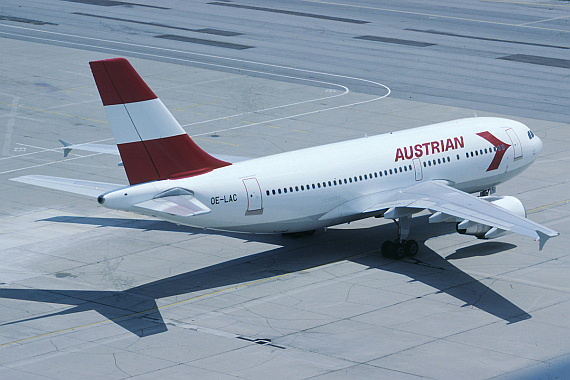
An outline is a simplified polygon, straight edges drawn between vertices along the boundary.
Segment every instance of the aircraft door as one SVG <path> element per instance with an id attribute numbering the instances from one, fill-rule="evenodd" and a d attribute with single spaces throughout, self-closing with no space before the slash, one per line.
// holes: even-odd
<path id="1" fill-rule="evenodd" d="M 413 164 L 415 172 L 415 177 L 416 181 L 421 181 L 423 178 L 423 174 L 421 166 L 421 162 L 418 158 L 414 158 L 413 160 Z"/>
<path id="2" fill-rule="evenodd" d="M 258 214 L 262 212 L 262 196 L 260 187 L 258 182 L 256 178 L 246 178 L 248 179 L 243 179 L 244 187 L 245 185 L 248 202 L 248 206 L 246 214 Z"/>
<path id="3" fill-rule="evenodd" d="M 517 159 L 522 158 L 523 153 L 522 152 L 522 146 L 518 137 L 515 132 L 512 128 L 510 128 L 506 130 L 506 131 L 512 143 L 512 144 L 514 151 L 514 159 Z"/>

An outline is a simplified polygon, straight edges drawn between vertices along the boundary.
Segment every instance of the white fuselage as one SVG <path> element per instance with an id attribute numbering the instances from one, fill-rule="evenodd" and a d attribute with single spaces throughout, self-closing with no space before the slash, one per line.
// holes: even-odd
<path id="1" fill-rule="evenodd" d="M 354 214 L 338 211 L 349 202 L 371 194 L 383 194 L 387 197 L 399 190 L 424 181 L 443 180 L 455 188 L 468 192 L 475 192 L 491 188 L 521 173 L 537 158 L 542 146 L 540 139 L 532 134 L 525 125 L 511 120 L 495 118 L 473 118 L 453 121 L 418 128 L 315 147 L 241 162 L 193 177 L 144 183 L 123 189 L 125 196 L 118 202 L 104 203 L 107 207 L 151 215 L 176 223 L 197 227 L 234 231 L 262 233 L 276 233 L 305 231 L 342 223 L 366 217 L 382 215 L 385 210 Z M 212 210 L 208 213 L 184 217 L 141 209 L 132 205 L 152 198 L 157 194 L 176 187 L 192 190 L 195 198 Z M 491 141 L 504 143 L 498 152 Z"/>

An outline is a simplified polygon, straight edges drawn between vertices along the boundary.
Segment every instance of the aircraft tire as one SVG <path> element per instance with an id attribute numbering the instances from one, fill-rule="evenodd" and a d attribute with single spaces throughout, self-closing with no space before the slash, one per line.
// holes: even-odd
<path id="1" fill-rule="evenodd" d="M 419 248 L 418 242 L 414 240 L 410 240 L 406 242 L 405 246 L 406 256 L 411 257 L 415 256 L 418 252 Z"/>
<path id="2" fill-rule="evenodd" d="M 388 240 L 383 243 L 381 247 L 381 253 L 384 258 L 393 258 L 394 253 L 395 249 L 395 243 L 391 241 Z"/>
<path id="3" fill-rule="evenodd" d="M 406 245 L 402 243 L 396 243 L 395 246 L 393 257 L 394 259 L 399 260 L 403 259 L 406 255 L 407 250 L 406 249 Z"/>

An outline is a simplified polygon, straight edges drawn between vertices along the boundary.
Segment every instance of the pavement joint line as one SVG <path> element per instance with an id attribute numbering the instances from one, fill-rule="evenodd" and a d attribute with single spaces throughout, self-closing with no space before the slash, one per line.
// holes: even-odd
<path id="1" fill-rule="evenodd" d="M 14 128 L 15 121 L 17 116 L 17 109 L 18 111 L 17 104 L 21 98 L 17 96 L 13 96 L 13 102 L 16 104 L 12 108 L 9 115 L 6 129 L 6 133 L 4 137 L 4 145 L 2 151 L 2 156 L 8 156 L 9 154 Z"/>
<path id="2" fill-rule="evenodd" d="M 218 100 L 219 101 L 214 101 L 205 103 L 195 104 L 183 107 L 172 109 L 169 110 L 172 111 L 179 111 L 184 112 L 184 109 L 196 107 L 204 105 L 209 105 L 221 102 Z"/>
<path id="3" fill-rule="evenodd" d="M 347 107 L 369 103 L 386 98 L 391 94 L 390 88 L 377 82 L 365 79 L 301 69 L 237 59 L 230 59 L 223 57 L 219 57 L 203 54 L 193 53 L 191 54 L 207 57 L 213 57 L 232 61 L 253 63 L 262 66 L 278 68 L 282 68 L 290 70 L 324 75 L 334 77 L 346 78 L 374 84 L 383 88 L 388 91 L 384 95 L 367 100 L 305 113 L 252 124 L 257 125 L 275 121 L 284 120 Z M 50 32 L 29 28 L 8 25 L 0 23 L 0 26 L 11 27 L 20 29 L 66 36 L 76 37 L 90 40 L 103 41 L 130 46 L 145 47 L 160 50 L 177 52 L 177 50 L 154 47 L 136 44 L 132 44 L 95 38 L 78 36 L 55 32 Z M 350 89 L 343 85 L 310 79 L 302 79 L 305 81 L 330 85 L 345 88 L 343 93 L 321 98 L 274 107 L 254 112 L 261 112 L 281 108 L 343 96 L 350 93 Z M 105 47 L 104 50 L 133 53 L 144 56 L 163 58 L 174 61 L 191 62 L 197 62 L 189 59 L 178 58 L 113 48 Z M 33 36 L 25 36 L 33 39 L 60 42 L 64 44 L 82 46 L 93 46 L 91 45 L 59 40 Z M 227 116 L 205 121 L 182 125 L 182 127 L 225 119 L 226 120 L 235 117 L 253 113 L 253 112 L 243 114 Z M 301 79 L 296 77 L 247 69 L 240 69 L 241 71 L 268 74 L 278 77 L 293 79 Z M 230 128 L 192 135 L 192 137 L 232 130 L 245 128 L 245 126 Z M 235 69 L 235 67 L 208 63 L 209 66 Z M 2 34 L 21 36 L 15 33 L 0 32 Z M 75 117 L 86 120 L 92 120 L 71 115 L 61 114 L 66 116 Z M 59 114 L 51 111 L 36 110 L 51 113 Z M 103 121 L 93 120 L 98 122 L 107 123 Z"/>
<path id="4" fill-rule="evenodd" d="M 570 201 L 570 199 L 566 199 L 568 200 L 565 200 L 557 202 L 542 206 L 527 210 L 528 214 L 529 213 L 539 210 L 563 204 L 568 204 Z"/>
<path id="5" fill-rule="evenodd" d="M 0 102 L 0 104 L 25 109 L 53 114 L 61 116 L 76 118 L 84 120 L 91 121 L 108 124 L 108 121 L 104 121 L 88 118 L 61 113 L 53 111 L 51 111 L 24 106 L 19 105 Z"/>
<path id="6" fill-rule="evenodd" d="M 39 167 L 48 166 L 54 164 L 70 161 L 78 159 L 100 155 L 103 153 L 93 153 L 95 154 L 90 154 L 88 155 L 75 157 L 67 159 L 59 160 L 41 164 L 26 167 L 22 168 L 14 169 L 2 172 L 0 172 L 0 175 L 12 173 L 20 171 Z"/>
<path id="7" fill-rule="evenodd" d="M 237 144 L 230 143 L 224 142 L 211 140 L 199 138 L 193 138 L 196 140 L 208 142 L 221 144 L 235 146 L 240 146 Z"/>
<path id="8" fill-rule="evenodd" d="M 49 34 L 62 36 L 73 37 L 102 42 L 107 42 L 125 46 L 140 47 L 162 51 L 181 53 L 210 58 L 215 58 L 232 62 L 248 63 L 264 67 L 287 69 L 294 72 L 301 72 L 354 80 L 372 84 L 388 90 L 386 94 L 369 100 L 350 104 L 344 106 L 326 109 L 322 111 L 368 103 L 388 97 L 391 93 L 390 88 L 380 83 L 370 80 L 342 75 L 321 72 L 265 63 L 198 53 L 191 53 L 174 49 L 170 49 L 130 43 L 87 37 L 23 27 L 3 24 L 0 23 L 0 26 Z M 221 64 L 205 63 L 185 58 L 178 58 L 156 54 L 144 53 L 131 50 L 122 49 L 107 47 L 102 48 L 107 51 L 125 52 L 142 56 L 160 58 L 174 61 L 199 63 L 208 66 L 222 68 L 236 69 L 236 67 Z M 15 33 L 4 32 L 0 32 L 0 34 L 4 34 L 11 35 L 39 40 L 51 41 L 69 45 L 95 47 L 101 48 L 102 47 L 86 44 L 34 36 L 28 36 Z M 294 105 L 323 100 L 345 95 L 351 91 L 348 88 L 339 84 L 332 83 L 304 78 L 303 81 L 330 85 L 345 88 L 344 93 L 322 98 L 290 104 Z M 266 75 L 272 75 L 277 77 L 300 80 L 300 78 L 289 75 L 277 74 L 271 72 L 240 68 L 239 70 L 254 73 L 260 73 Z M 217 119 L 184 125 L 182 127 L 216 120 Z M 280 106 L 272 108 L 282 108 L 286 106 Z M 221 119 L 228 118 L 223 116 Z"/>
<path id="9" fill-rule="evenodd" d="M 569 5 L 560 4 L 548 3 L 538 3 L 522 2 L 503 0 L 479 0 L 481 1 L 486 2 L 503 3 L 514 4 L 529 5 L 536 6 L 557 7 L 569 7 Z"/>
<path id="10" fill-rule="evenodd" d="M 561 19 L 566 18 L 570 18 L 570 15 L 565 15 L 567 16 L 562 16 L 553 18 L 545 19 L 531 22 L 520 24 L 518 25 L 520 26 L 524 26 L 532 24 L 547 22 Z"/>
<path id="11" fill-rule="evenodd" d="M 486 24 L 501 25 L 517 27 L 537 29 L 561 32 L 569 33 L 568 30 L 549 28 L 533 26 L 521 24 L 515 24 L 503 22 L 488 21 L 484 20 L 472 19 L 460 17 L 431 14 L 419 12 L 408 11 L 393 9 L 365 6 L 346 4 L 316 0 L 300 0 L 305 2 L 339 6 L 374 10 L 387 12 L 407 14 L 446 19 L 465 21 L 481 23 Z M 506 3 L 534 5 L 555 6 L 552 4 L 521 3 L 508 1 L 486 0 L 482 0 L 480 1 L 495 2 L 502 2 Z M 557 5 L 560 6 L 567 6 L 565 5 Z"/>
<path id="12" fill-rule="evenodd" d="M 312 99 L 304 101 L 281 105 L 253 111 L 221 117 L 216 118 L 182 125 L 184 127 L 200 124 L 222 120 L 229 120 L 233 118 L 254 114 L 258 114 L 269 111 L 310 103 L 320 101 L 322 101 L 346 95 L 350 93 L 350 89 L 342 85 L 324 82 L 316 81 L 318 83 L 324 83 L 337 86 L 343 87 L 344 91 L 343 93 L 331 96 L 319 98 Z M 381 99 L 388 96 L 390 94 L 390 90 L 387 95 L 371 100 L 372 101 Z M 354 105 L 361 104 L 359 103 L 355 103 Z M 247 120 L 242 122 L 247 123 Z M 294 76 L 289 78 L 295 78 Z M 313 79 L 308 81 L 314 81 Z M 289 117 L 295 117 L 295 115 Z"/>
<path id="13" fill-rule="evenodd" d="M 111 319 L 107 319 L 79 326 L 72 327 L 42 334 L 6 343 L 0 344 L 0 348 L 41 338 L 80 329 L 105 323 L 118 321 L 146 314 L 170 307 L 197 300 L 203 298 L 226 292 L 240 289 L 252 285 L 288 276 L 294 274 L 301 273 L 324 267 L 359 257 L 365 256 L 378 251 L 378 249 L 373 250 L 332 261 L 328 263 L 322 264 L 309 268 L 298 271 L 294 271 L 244 283 L 205 294 L 200 295 L 147 310 Z"/>
<path id="14" fill-rule="evenodd" d="M 384 95 L 384 96 L 363 101 L 344 105 L 327 108 L 308 112 L 295 115 L 287 116 L 270 120 L 238 126 L 222 129 L 216 130 L 211 132 L 195 134 L 192 136 L 199 136 L 214 133 L 218 133 L 241 129 L 257 125 L 259 125 L 296 118 L 307 116 L 319 113 L 353 106 L 368 103 L 382 99 L 388 96 L 389 94 Z M 194 123 L 185 125 L 186 126 L 190 125 L 199 124 L 200 123 Z M 215 121 L 219 119 L 215 119 L 211 121 Z"/>

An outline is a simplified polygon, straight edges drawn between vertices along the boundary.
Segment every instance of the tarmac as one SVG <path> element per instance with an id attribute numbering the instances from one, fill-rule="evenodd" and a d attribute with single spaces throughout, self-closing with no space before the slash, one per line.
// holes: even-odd
<path id="1" fill-rule="evenodd" d="M 570 146 L 570 4 L 558 1 L 520 3 L 419 1 L 405 5 L 394 2 L 176 2 L 77 0 L 8 1 L 0 7 L 0 377 L 6 379 L 189 379 L 543 379 L 570 376 L 570 177 L 568 170 Z M 231 234 L 196 229 L 103 208 L 94 199 L 9 181 L 17 176 L 38 174 L 127 184 L 119 156 L 73 150 L 66 158 L 60 142 L 114 144 L 112 135 L 87 62 L 119 56 L 126 57 L 196 142 L 209 153 L 255 157 L 466 117 L 498 116 L 518 120 L 529 126 L 545 145 L 540 156 L 526 172 L 497 188 L 499 195 L 514 195 L 524 203 L 529 218 L 561 232 L 539 251 L 537 241 L 514 234 L 487 241 L 457 234 L 452 224 L 428 225 L 426 212 L 414 218 L 410 237 L 420 241 L 419 256 L 398 261 L 382 258 L 379 246 L 397 232 L 393 222 L 382 219 L 368 219 L 319 231 L 314 236 L 295 239 L 276 235 Z"/>

